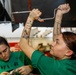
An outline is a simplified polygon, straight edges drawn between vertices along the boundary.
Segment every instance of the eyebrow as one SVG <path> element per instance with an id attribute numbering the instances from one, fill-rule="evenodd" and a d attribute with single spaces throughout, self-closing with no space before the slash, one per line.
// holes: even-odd
<path id="1" fill-rule="evenodd" d="M 6 48 L 1 52 L 0 53 L 1 55 L 2 53 L 3 52 L 8 49 Z"/>
<path id="2" fill-rule="evenodd" d="M 6 49 L 7 51 L 7 47 L 2 51 L 3 53 Z M 0 53 L 1 53 L 1 52 L 0 51 Z"/>
<path id="3" fill-rule="evenodd" d="M 59 42 L 59 39 L 57 37 L 56 42 L 60 43 Z"/>
<path id="4" fill-rule="evenodd" d="M 7 47 L 3 50 L 3 51 L 7 49 Z"/>

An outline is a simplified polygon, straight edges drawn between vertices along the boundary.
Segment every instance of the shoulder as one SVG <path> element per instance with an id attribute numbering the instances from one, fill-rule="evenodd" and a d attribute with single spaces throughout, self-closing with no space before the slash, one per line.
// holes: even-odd
<path id="1" fill-rule="evenodd" d="M 11 52 L 11 55 L 20 56 L 25 54 L 21 51 L 17 51 L 19 52 Z"/>

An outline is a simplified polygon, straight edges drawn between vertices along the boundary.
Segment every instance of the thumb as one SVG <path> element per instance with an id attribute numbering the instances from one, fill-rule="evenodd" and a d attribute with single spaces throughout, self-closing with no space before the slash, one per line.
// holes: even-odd
<path id="1" fill-rule="evenodd" d="M 7 75 L 9 73 L 7 72 L 2 72 L 0 75 Z"/>

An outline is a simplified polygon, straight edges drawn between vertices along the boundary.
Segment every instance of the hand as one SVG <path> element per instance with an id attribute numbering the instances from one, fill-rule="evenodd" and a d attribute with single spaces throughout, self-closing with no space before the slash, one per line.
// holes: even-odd
<path id="1" fill-rule="evenodd" d="M 69 4 L 63 4 L 58 7 L 60 9 L 57 11 L 60 11 L 59 15 L 60 13 L 63 14 L 68 13 L 70 11 L 70 7 Z"/>
<path id="2" fill-rule="evenodd" d="M 2 72 L 0 75 L 6 75 L 10 73 L 7 72 Z"/>
<path id="3" fill-rule="evenodd" d="M 40 18 L 40 15 L 43 13 L 41 12 L 37 9 L 33 9 L 30 13 L 29 16 L 33 19 L 35 19 L 41 22 L 45 21 L 44 20 Z"/>
<path id="4" fill-rule="evenodd" d="M 30 68 L 30 64 L 29 66 L 23 66 L 17 69 L 17 73 L 18 72 L 22 75 L 26 75 L 30 73 L 32 71 L 32 67 L 31 69 L 32 65 Z"/>

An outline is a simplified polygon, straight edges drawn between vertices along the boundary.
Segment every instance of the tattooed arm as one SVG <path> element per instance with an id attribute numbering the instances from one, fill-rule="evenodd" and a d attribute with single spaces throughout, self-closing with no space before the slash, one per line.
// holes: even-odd
<path id="1" fill-rule="evenodd" d="M 39 17 L 42 13 L 37 9 L 33 9 L 30 13 L 27 19 L 25 26 L 23 30 L 22 35 L 20 39 L 20 46 L 24 53 L 31 59 L 31 56 L 34 51 L 34 48 L 29 45 L 29 38 L 32 25 L 35 19 L 38 19 Z M 39 21 L 41 21 L 40 18 Z"/>
<path id="2" fill-rule="evenodd" d="M 55 41 L 58 34 L 59 35 L 61 32 L 61 22 L 63 15 L 64 14 L 69 12 L 70 10 L 70 8 L 69 4 L 63 4 L 59 6 L 56 14 L 54 26 L 53 33 L 53 41 Z"/>

